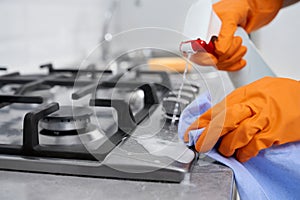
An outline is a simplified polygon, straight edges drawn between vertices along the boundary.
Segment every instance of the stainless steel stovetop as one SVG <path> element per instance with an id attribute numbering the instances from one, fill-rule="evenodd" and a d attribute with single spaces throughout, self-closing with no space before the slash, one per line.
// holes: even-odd
<path id="1" fill-rule="evenodd" d="M 104 71 L 92 69 L 80 71 L 69 69 L 54 69 L 51 64 L 40 66 L 49 70 L 48 74 L 40 74 L 24 75 L 17 73 L 6 74 L 0 77 L 0 165 L 0 169 L 82 176 L 100 177 L 121 179 L 172 182 L 181 182 L 190 171 L 197 156 L 195 152 L 184 145 L 177 137 L 177 126 L 171 125 L 171 119 L 176 101 L 179 101 L 180 108 L 175 115 L 179 116 L 182 109 L 196 97 L 201 91 L 201 81 L 194 79 L 187 79 L 181 100 L 175 98 L 180 84 L 179 75 L 156 71 L 135 70 L 114 74 L 110 71 Z"/>

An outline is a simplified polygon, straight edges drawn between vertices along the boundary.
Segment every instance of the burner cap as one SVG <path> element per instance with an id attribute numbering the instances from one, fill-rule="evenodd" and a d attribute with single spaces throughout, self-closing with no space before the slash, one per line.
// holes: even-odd
<path id="1" fill-rule="evenodd" d="M 87 128 L 90 122 L 90 117 L 92 114 L 92 110 L 88 108 L 84 107 L 83 107 L 61 106 L 58 111 L 55 112 L 49 115 L 40 121 L 40 125 L 43 129 L 47 130 L 56 131 L 66 131 L 77 130 Z"/>

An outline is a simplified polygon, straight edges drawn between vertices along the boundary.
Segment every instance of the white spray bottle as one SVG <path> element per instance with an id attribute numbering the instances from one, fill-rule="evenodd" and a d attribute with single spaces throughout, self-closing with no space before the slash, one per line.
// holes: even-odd
<path id="1" fill-rule="evenodd" d="M 210 44 L 210 40 L 213 35 L 218 36 L 221 26 L 221 21 L 218 17 L 213 10 L 212 5 L 212 0 L 196 0 L 192 5 L 189 10 L 187 14 L 184 28 L 183 33 L 186 37 L 192 40 L 199 38 L 203 39 L 208 44 Z M 243 45 L 247 47 L 247 52 L 244 57 L 247 62 L 246 66 L 240 70 L 232 72 L 227 72 L 233 84 L 236 88 L 245 85 L 261 78 L 265 76 L 276 76 L 268 66 L 255 46 L 250 39 L 248 35 L 242 28 L 238 28 L 235 34 L 243 38 Z M 182 51 L 189 51 L 189 53 L 196 53 L 195 49 L 193 49 L 192 44 L 189 46 L 187 42 L 180 46 Z"/>

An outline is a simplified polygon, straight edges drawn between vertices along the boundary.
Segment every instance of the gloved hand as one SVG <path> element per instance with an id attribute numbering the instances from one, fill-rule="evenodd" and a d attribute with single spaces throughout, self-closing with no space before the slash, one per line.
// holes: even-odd
<path id="1" fill-rule="evenodd" d="M 184 133 L 184 141 L 188 143 L 190 133 L 196 130 L 201 132 L 197 138 L 195 138 L 196 142 L 195 147 L 196 151 L 204 152 L 208 151 L 220 140 L 220 144 L 218 148 L 219 152 L 227 157 L 235 155 L 239 161 L 244 162 L 257 155 L 260 150 L 276 145 L 284 144 L 291 142 L 300 141 L 300 133 L 299 129 L 300 119 L 300 82 L 294 80 L 283 78 L 276 78 L 266 77 L 247 85 L 237 89 L 227 96 L 225 99 L 208 110 L 191 124 Z M 201 129 L 204 129 L 202 133 Z"/>
<path id="2" fill-rule="evenodd" d="M 217 57 L 207 53 L 198 53 L 192 56 L 191 60 L 196 63 L 202 65 L 210 65 L 215 64 L 219 70 L 233 71 L 238 70 L 242 68 L 246 65 L 246 61 L 242 59 L 246 52 L 247 48 L 242 45 L 242 39 L 234 34 L 238 26 L 240 26 L 246 30 L 249 33 L 265 25 L 271 21 L 276 15 L 282 6 L 284 0 L 221 0 L 213 5 L 214 10 L 222 22 L 221 30 L 215 43 Z"/>

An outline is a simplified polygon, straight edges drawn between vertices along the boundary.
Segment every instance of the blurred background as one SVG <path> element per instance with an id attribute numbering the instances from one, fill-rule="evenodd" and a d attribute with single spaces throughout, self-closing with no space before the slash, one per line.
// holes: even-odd
<path id="1" fill-rule="evenodd" d="M 42 0 L 0 0 L 0 66 L 7 66 L 12 70 L 18 70 L 24 72 L 33 72 L 39 70 L 38 66 L 45 63 L 52 62 L 58 67 L 70 66 L 83 60 L 96 46 L 103 39 L 135 28 L 152 27 L 159 27 L 174 32 L 180 33 L 183 28 L 186 12 L 195 0 L 125 0 L 54 0 L 50 1 Z M 253 40 L 270 66 L 277 75 L 291 78 L 300 79 L 300 69 L 297 57 L 300 51 L 299 42 L 297 36 L 300 30 L 299 12 L 300 4 L 294 5 L 283 9 L 272 23 L 251 35 Z M 143 39 L 158 43 L 162 47 L 178 51 L 178 35 L 172 33 L 167 40 L 161 37 L 167 37 L 158 34 Z M 134 41 L 125 40 L 114 46 L 107 52 L 102 52 L 99 48 L 99 60 L 103 59 L 103 54 L 111 55 L 125 48 L 130 49 Z"/>

